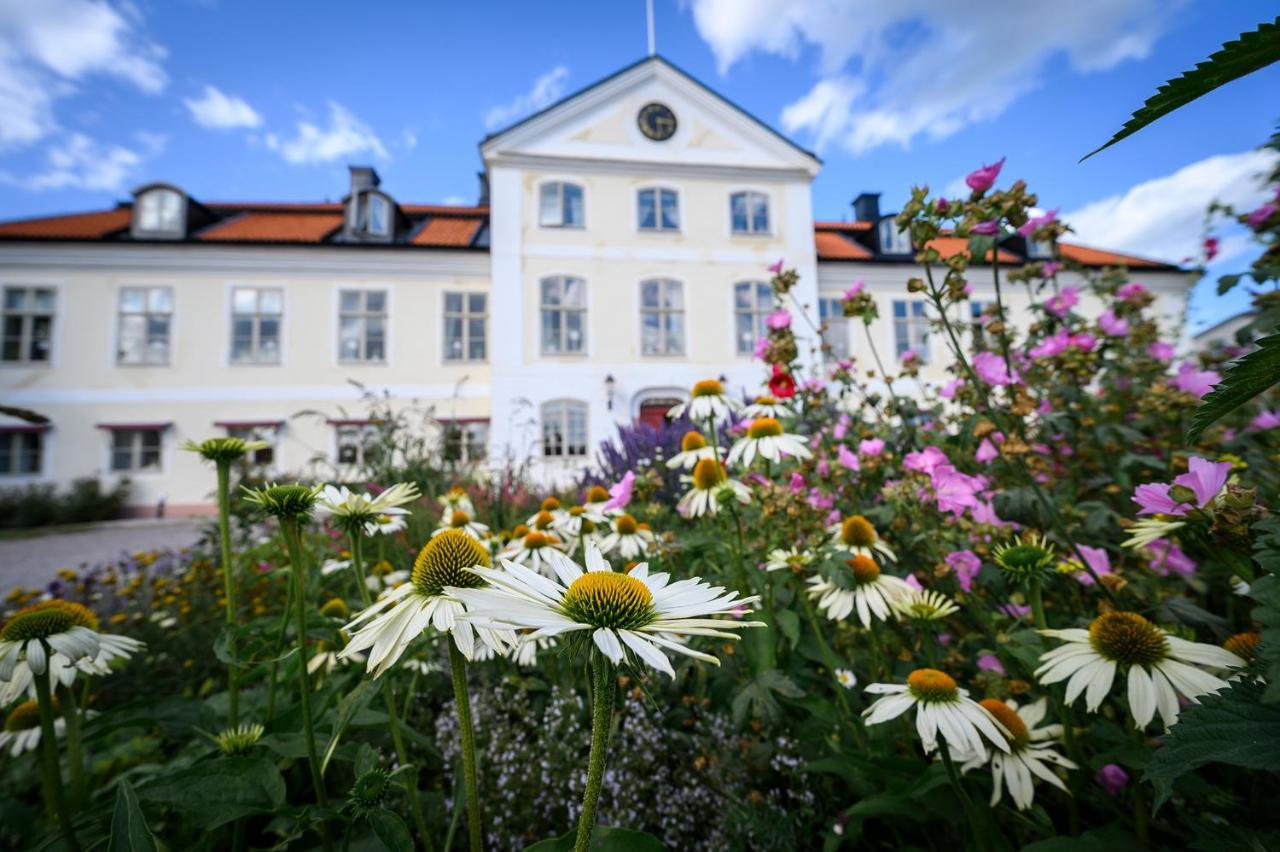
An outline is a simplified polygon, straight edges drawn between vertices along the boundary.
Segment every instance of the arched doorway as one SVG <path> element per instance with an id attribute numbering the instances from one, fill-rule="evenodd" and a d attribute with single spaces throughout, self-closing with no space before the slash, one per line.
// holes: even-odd
<path id="1" fill-rule="evenodd" d="M 685 395 L 683 391 L 675 388 L 650 388 L 635 394 L 635 398 L 633 417 L 636 423 L 658 428 L 667 420 L 667 412 L 674 406 L 684 401 Z"/>

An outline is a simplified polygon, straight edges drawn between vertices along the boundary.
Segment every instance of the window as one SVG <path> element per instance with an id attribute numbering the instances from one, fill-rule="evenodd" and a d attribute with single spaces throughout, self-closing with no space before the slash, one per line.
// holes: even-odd
<path id="1" fill-rule="evenodd" d="M 990 317 L 987 312 L 989 308 L 993 307 L 995 303 L 987 301 L 970 300 L 969 305 L 971 330 L 975 339 L 981 339 L 984 328 Z"/>
<path id="2" fill-rule="evenodd" d="M 768 195 L 757 192 L 737 192 L 730 196 L 732 232 L 736 234 L 766 234 L 770 231 Z"/>
<path id="3" fill-rule="evenodd" d="M 575 184 L 561 182 L 545 183 L 540 187 L 539 204 L 539 224 L 543 227 L 573 227 L 580 228 L 584 226 L 583 188 Z"/>
<path id="4" fill-rule="evenodd" d="M 335 425 L 336 451 L 338 465 L 361 467 L 368 464 L 376 464 L 382 453 L 376 423 L 342 423 Z"/>
<path id="5" fill-rule="evenodd" d="M 1054 257 L 1054 247 L 1052 241 L 1042 240 L 1035 240 L 1028 238 L 1026 242 L 1029 257 L 1039 259 L 1048 259 Z"/>
<path id="6" fill-rule="evenodd" d="M 750 355 L 754 350 L 757 340 L 766 336 L 765 319 L 772 308 L 773 298 L 772 288 L 765 282 L 743 282 L 735 285 L 735 300 L 734 304 L 735 318 L 736 352 L 741 355 Z"/>
<path id="7" fill-rule="evenodd" d="M 19 429 L 0 430 L 0 476 L 19 476 L 40 474 L 42 468 L 43 448 L 43 433 L 38 429 Z"/>
<path id="8" fill-rule="evenodd" d="M 171 317 L 172 313 L 172 290 L 167 287 L 125 287 L 120 291 L 118 325 L 117 362 L 123 365 L 163 365 L 169 363 Z"/>
<path id="9" fill-rule="evenodd" d="M 924 301 L 895 301 L 893 307 L 895 342 L 895 351 L 899 358 L 908 350 L 912 350 L 917 354 L 919 363 L 924 364 L 929 363 L 928 337 L 930 326 Z"/>
<path id="10" fill-rule="evenodd" d="M 447 462 L 464 463 L 480 462 L 486 458 L 489 432 L 489 421 L 454 421 L 443 423 L 444 435 L 442 450 L 443 460 Z"/>
<path id="11" fill-rule="evenodd" d="M 541 280 L 541 349 L 543 354 L 550 355 L 583 353 L 585 349 L 586 312 L 585 281 L 570 277 L 555 277 Z"/>
<path id="12" fill-rule="evenodd" d="M 819 300 L 820 318 L 823 328 L 822 341 L 825 345 L 822 357 L 827 360 L 842 360 L 849 356 L 849 324 L 843 313 L 842 299 L 838 296 L 822 296 Z"/>
<path id="13" fill-rule="evenodd" d="M 679 227 L 678 195 L 676 191 L 668 189 L 643 189 L 638 192 L 638 226 L 641 231 L 678 231 Z"/>
<path id="14" fill-rule="evenodd" d="M 47 363 L 50 359 L 52 331 L 55 305 L 55 293 L 52 288 L 32 287 L 5 287 L 3 307 L 3 334 L 0 343 L 0 361 L 21 364 Z"/>
<path id="15" fill-rule="evenodd" d="M 446 293 L 444 297 L 444 360 L 449 361 L 484 361 L 487 356 L 487 296 L 482 293 Z"/>
<path id="16" fill-rule="evenodd" d="M 243 469 L 253 472 L 262 472 L 270 469 L 274 462 L 274 456 L 277 439 L 278 426 L 269 424 L 259 425 L 244 425 L 226 425 L 226 431 L 229 437 L 238 438 L 247 442 L 262 441 L 268 445 L 254 451 L 241 460 Z"/>
<path id="17" fill-rule="evenodd" d="M 572 400 L 555 400 L 542 405 L 542 417 L 543 455 L 547 457 L 581 457 L 586 455 L 587 445 L 587 407 L 585 403 Z"/>
<path id="18" fill-rule="evenodd" d="M 339 294 L 339 361 L 345 363 L 386 362 L 387 294 L 382 290 L 341 290 Z"/>
<path id="19" fill-rule="evenodd" d="M 161 466 L 161 452 L 162 434 L 159 428 L 139 428 L 137 429 L 115 429 L 111 431 L 111 471 L 116 472 L 157 472 Z"/>
<path id="20" fill-rule="evenodd" d="M 138 231 L 170 234 L 181 233 L 183 229 L 183 199 L 180 193 L 167 189 L 157 189 L 146 192 L 138 199 L 137 226 Z"/>
<path id="21" fill-rule="evenodd" d="M 279 364 L 281 359 L 281 347 L 280 343 L 283 308 L 283 291 L 275 288 L 234 288 L 232 294 L 232 342 L 231 359 L 233 363 Z"/>
<path id="22" fill-rule="evenodd" d="M 646 355 L 683 355 L 685 351 L 685 314 L 681 283 L 673 280 L 660 279 L 641 282 L 641 331 L 642 353 Z"/>
<path id="23" fill-rule="evenodd" d="M 882 218 L 879 224 L 879 237 L 881 254 L 912 254 L 912 247 L 910 237 L 907 233 L 898 229 L 898 225 L 893 217 Z"/>
<path id="24" fill-rule="evenodd" d="M 368 214 L 367 223 L 367 229 L 372 235 L 385 236 L 389 233 L 390 219 L 388 202 L 383 196 L 371 193 L 367 195 Z"/>

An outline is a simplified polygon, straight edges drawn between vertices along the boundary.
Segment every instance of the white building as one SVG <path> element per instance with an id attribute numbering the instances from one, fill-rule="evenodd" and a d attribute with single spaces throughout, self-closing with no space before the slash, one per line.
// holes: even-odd
<path id="1" fill-rule="evenodd" d="M 455 423 L 463 456 L 531 460 L 535 474 L 558 479 L 579 470 L 619 423 L 656 417 L 700 378 L 723 375 L 737 392 L 758 389 L 764 371 L 750 354 L 770 304 L 766 267 L 781 258 L 801 275 L 795 294 L 813 320 L 839 315 L 838 294 L 861 278 L 880 302 L 882 319 L 869 330 L 883 358 L 914 348 L 926 363 L 923 378 L 942 378 L 943 343 L 928 338 L 923 301 L 907 294 L 904 282 L 919 270 L 874 194 L 859 195 L 851 222 L 813 222 L 810 187 L 822 164 L 814 156 L 658 57 L 638 63 L 481 142 L 483 197 L 472 208 L 408 204 L 385 192 L 372 169 L 352 167 L 349 195 L 340 203 L 258 204 L 202 201 L 168 184 L 148 184 L 114 209 L 0 224 L 0 286 L 3 290 L 3 339 L 0 343 L 0 485 L 128 476 L 141 513 L 163 500 L 171 513 L 208 509 L 209 472 L 179 444 L 224 430 L 265 437 L 273 446 L 263 465 L 277 472 L 299 472 L 323 458 L 340 467 L 360 455 L 367 425 L 355 383 L 434 410 L 434 422 Z M 1165 321 L 1180 326 L 1191 277 L 1173 265 L 1063 243 L 1058 251 L 1087 266 L 1126 263 L 1155 294 Z M 829 332 L 832 346 L 867 360 L 861 326 L 838 318 Z M 1002 245 L 1002 263 L 1038 259 L 1033 247 L 1015 237 Z M 975 279 L 974 303 L 991 301 L 990 285 Z M 1025 310 L 1026 296 L 1013 292 L 1010 310 Z"/>

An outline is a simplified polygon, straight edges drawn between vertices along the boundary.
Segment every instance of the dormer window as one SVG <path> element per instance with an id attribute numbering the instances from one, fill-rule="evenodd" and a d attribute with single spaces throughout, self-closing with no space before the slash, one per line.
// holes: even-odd
<path id="1" fill-rule="evenodd" d="M 878 227 L 879 240 L 881 253 L 891 255 L 902 255 L 911 254 L 912 250 L 911 240 L 909 234 L 899 229 L 894 217 L 885 217 L 880 220 Z"/>
<path id="2" fill-rule="evenodd" d="M 395 205 L 388 196 L 379 190 L 365 189 L 354 194 L 349 202 L 350 210 L 350 236 L 357 240 L 388 241 L 394 236 L 395 224 Z"/>
<path id="3" fill-rule="evenodd" d="M 146 238 L 179 238 L 185 235 L 187 222 L 187 197 L 179 190 L 169 186 L 154 186 L 138 190 L 135 196 L 133 215 L 133 232 L 135 237 Z"/>
<path id="4" fill-rule="evenodd" d="M 389 207 L 385 198 L 376 194 L 369 194 L 367 199 L 368 209 L 367 229 L 369 233 L 378 236 L 386 236 L 389 232 L 390 222 Z"/>
<path id="5" fill-rule="evenodd" d="M 1035 259 L 1051 259 L 1054 255 L 1054 248 L 1052 242 L 1047 240 L 1039 240 L 1027 239 L 1027 245 L 1028 257 Z"/>

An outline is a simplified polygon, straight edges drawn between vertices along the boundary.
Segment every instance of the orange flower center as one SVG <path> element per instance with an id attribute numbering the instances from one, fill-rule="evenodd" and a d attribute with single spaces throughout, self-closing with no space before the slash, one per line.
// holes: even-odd
<path id="1" fill-rule="evenodd" d="M 953 700 L 958 696 L 957 685 L 953 678 L 941 671 L 929 668 L 924 668 L 913 671 L 907 678 L 908 687 L 913 695 L 919 700 L 940 702 Z"/>
<path id="2" fill-rule="evenodd" d="M 844 544 L 851 547 L 869 547 L 875 544 L 877 536 L 873 525 L 864 517 L 860 515 L 855 515 L 843 520 L 840 537 Z"/>
<path id="3" fill-rule="evenodd" d="M 748 428 L 747 434 L 750 439 L 756 440 L 765 437 L 775 437 L 783 434 L 783 430 L 779 422 L 775 418 L 767 417 L 762 417 L 754 420 Z"/>
<path id="4" fill-rule="evenodd" d="M 696 382 L 692 389 L 691 395 L 695 397 L 715 396 L 719 396 L 723 395 L 724 391 L 723 385 L 718 380 L 712 379 L 706 379 Z"/>
<path id="5" fill-rule="evenodd" d="M 726 480 L 727 476 L 721 463 L 713 458 L 703 458 L 698 461 L 693 469 L 692 480 L 696 487 L 702 490 L 710 490 Z"/>
<path id="6" fill-rule="evenodd" d="M 860 584 L 872 583 L 880 577 L 880 568 L 873 559 L 865 555 L 859 554 L 852 559 L 846 561 L 846 565 L 850 568 L 856 581 Z"/>
<path id="7" fill-rule="evenodd" d="M 991 714 L 997 721 L 1001 723 L 1011 736 L 1011 741 L 1020 746 L 1025 746 L 1030 742 L 1029 733 L 1025 723 L 1018 714 L 1003 702 L 992 698 L 980 700 L 979 704 Z"/>
<path id="8" fill-rule="evenodd" d="M 614 522 L 615 531 L 621 535 L 632 535 L 636 534 L 639 528 L 639 524 L 633 516 L 629 514 L 623 514 L 617 518 Z"/>
<path id="9" fill-rule="evenodd" d="M 681 442 L 681 451 L 688 452 L 706 447 L 706 440 L 699 432 L 691 430 L 685 433 Z"/>

